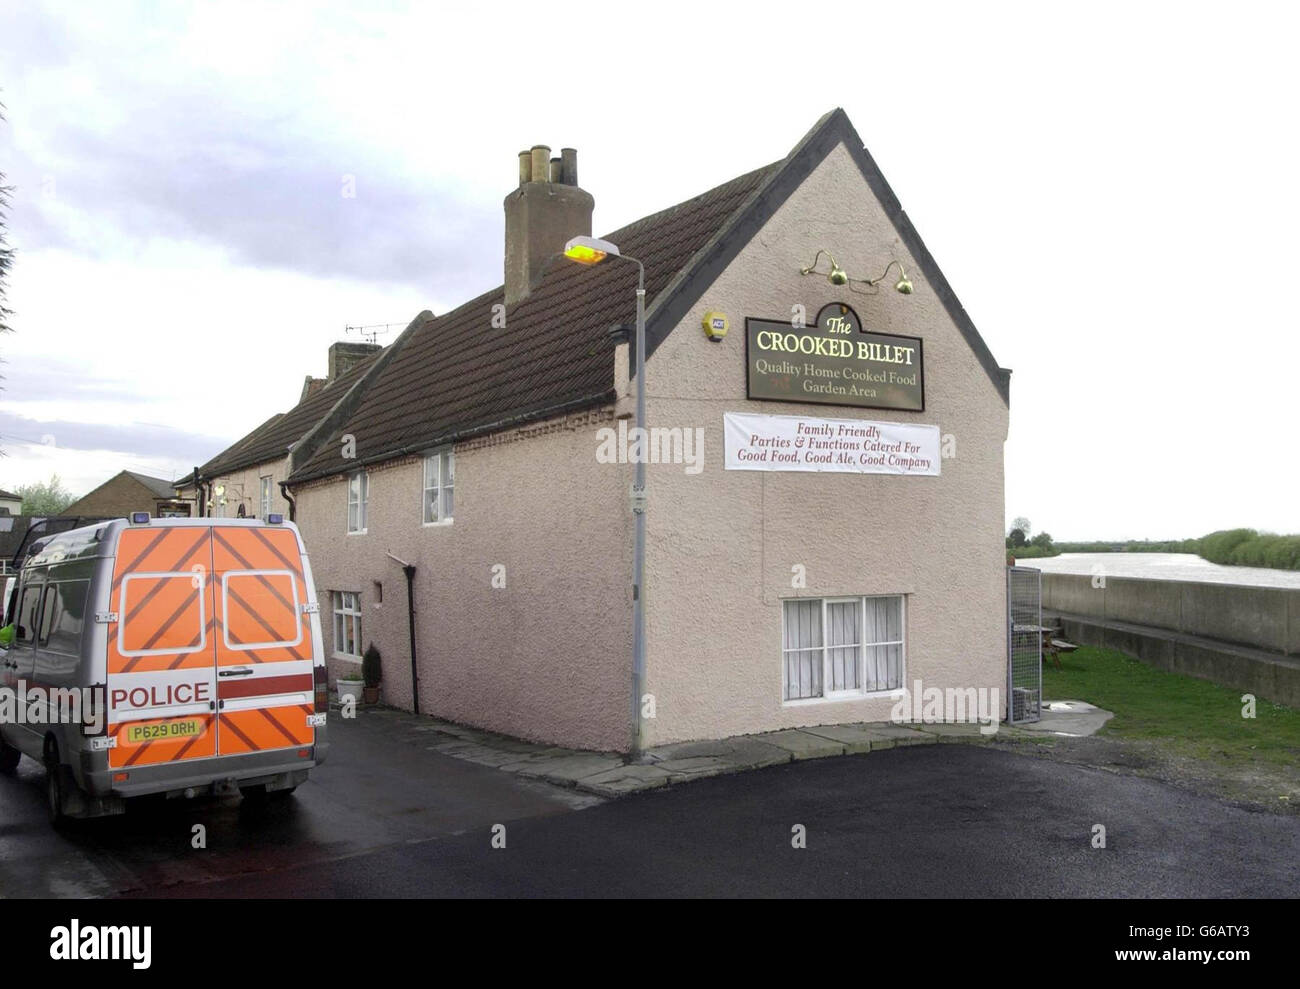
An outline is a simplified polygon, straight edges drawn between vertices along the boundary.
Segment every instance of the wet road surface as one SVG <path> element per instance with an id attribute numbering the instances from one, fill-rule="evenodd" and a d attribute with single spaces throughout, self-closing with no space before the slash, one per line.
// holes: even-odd
<path id="1" fill-rule="evenodd" d="M 388 734 L 363 715 L 354 723 L 333 722 L 329 762 L 284 804 L 260 808 L 233 799 L 212 803 L 141 805 L 124 817 L 87 822 L 67 837 L 52 833 L 44 821 L 38 766 L 25 760 L 19 780 L 0 779 L 0 892 L 5 895 L 190 897 L 561 896 L 810 896 L 901 897 L 998 896 L 1237 897 L 1300 896 L 1300 817 L 1249 810 L 1157 781 L 970 745 L 946 744 L 803 762 L 704 780 L 606 802 L 431 752 L 412 733 Z M 207 826 L 207 849 L 191 849 L 192 825 Z M 505 848 L 493 847 L 492 828 L 505 824 Z M 1095 826 L 1104 825 L 1106 846 L 1094 847 Z M 795 848 L 796 827 L 802 827 L 807 847 Z"/>

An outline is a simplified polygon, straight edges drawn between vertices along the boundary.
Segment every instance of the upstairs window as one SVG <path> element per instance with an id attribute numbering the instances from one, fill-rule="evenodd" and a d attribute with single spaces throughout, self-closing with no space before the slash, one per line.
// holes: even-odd
<path id="1" fill-rule="evenodd" d="M 427 525 L 452 522 L 453 516 L 454 492 L 454 454 L 449 448 L 426 455 L 424 459 L 423 490 L 423 523 Z"/>
<path id="2" fill-rule="evenodd" d="M 364 471 L 357 471 L 349 476 L 348 485 L 348 507 L 347 532 L 351 534 L 367 532 L 368 473 Z"/>

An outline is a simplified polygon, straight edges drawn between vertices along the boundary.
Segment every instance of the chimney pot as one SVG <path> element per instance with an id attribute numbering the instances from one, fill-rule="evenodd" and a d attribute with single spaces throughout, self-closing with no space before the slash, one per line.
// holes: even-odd
<path id="1" fill-rule="evenodd" d="M 523 185 L 531 181 L 531 155 L 530 151 L 524 150 L 519 153 L 519 184 Z"/>
<path id="2" fill-rule="evenodd" d="M 531 182 L 547 182 L 549 177 L 549 164 L 550 150 L 549 146 L 537 145 L 531 149 Z"/>
<path id="3" fill-rule="evenodd" d="M 550 182 L 554 184 L 564 184 L 562 166 L 562 161 L 560 157 L 552 157 L 550 160 Z"/>
<path id="4" fill-rule="evenodd" d="M 572 148 L 561 148 L 561 158 L 563 166 L 563 183 L 572 186 L 578 186 L 577 172 L 576 149 Z"/>

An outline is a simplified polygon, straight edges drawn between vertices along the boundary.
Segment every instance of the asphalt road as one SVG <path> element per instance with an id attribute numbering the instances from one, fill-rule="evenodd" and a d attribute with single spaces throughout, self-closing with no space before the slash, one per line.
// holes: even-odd
<path id="1" fill-rule="evenodd" d="M 445 838 L 470 829 L 484 830 L 497 822 L 572 811 L 599 802 L 594 798 L 440 755 L 418 744 L 418 735 L 385 733 L 377 719 L 344 720 L 330 713 L 331 746 L 328 758 L 289 799 L 260 807 L 237 799 L 129 803 L 126 815 L 78 822 L 64 834 L 52 831 L 45 818 L 42 766 L 24 757 L 16 778 L 0 776 L 0 897 L 90 897 L 124 895 L 208 895 L 208 883 L 280 874 L 286 883 L 277 895 L 296 896 L 301 879 L 353 856 L 377 853 L 393 846 Z M 194 849 L 194 825 L 203 825 L 206 848 Z"/>
<path id="2" fill-rule="evenodd" d="M 51 834 L 43 821 L 37 767 L 25 761 L 22 780 L 0 780 L 0 894 L 97 895 L 240 897 L 305 896 L 819 896 L 888 897 L 1004 896 L 1249 897 L 1300 895 L 1300 818 L 1246 810 L 1163 783 L 973 746 L 948 744 L 805 762 L 703 781 L 605 802 L 450 758 L 385 734 L 363 717 L 352 724 L 332 720 L 335 742 L 329 762 L 285 805 L 257 811 L 234 800 L 202 805 L 172 803 L 85 825 L 68 838 Z M 207 849 L 191 849 L 191 827 L 207 827 Z M 805 828 L 806 848 L 791 847 L 795 825 Z M 493 825 L 504 825 L 505 848 L 493 848 Z M 1105 826 L 1106 848 L 1093 848 L 1093 828 Z"/>

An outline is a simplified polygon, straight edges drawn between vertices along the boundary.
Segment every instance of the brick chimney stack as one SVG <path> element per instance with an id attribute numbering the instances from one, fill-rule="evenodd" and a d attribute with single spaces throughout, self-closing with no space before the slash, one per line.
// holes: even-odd
<path id="1" fill-rule="evenodd" d="M 326 384 L 332 383 L 370 355 L 382 349 L 381 345 L 374 343 L 347 341 L 340 341 L 330 345 L 328 352 L 328 370 Z"/>
<path id="2" fill-rule="evenodd" d="M 519 186 L 505 198 L 505 302 L 509 308 L 527 295 L 549 257 L 562 251 L 566 242 L 575 235 L 591 236 L 594 198 L 577 185 L 576 149 L 564 148 L 559 156 L 551 158 L 549 146 L 539 145 L 519 153 Z"/>

